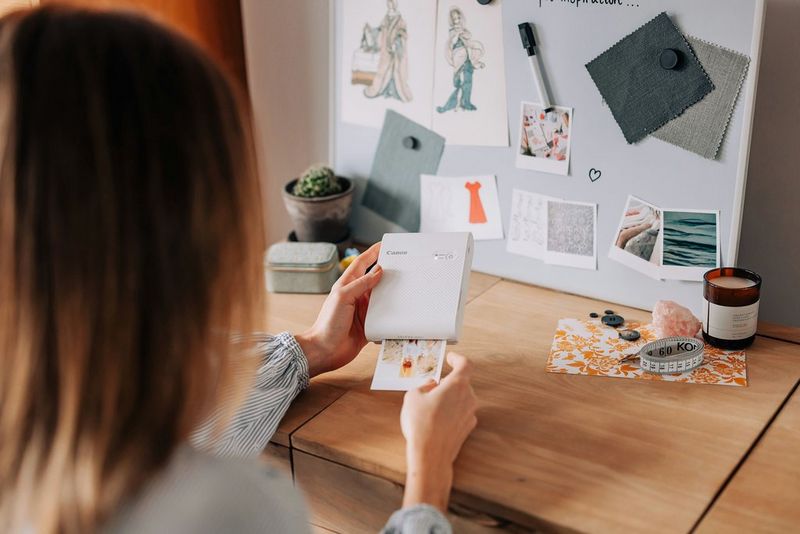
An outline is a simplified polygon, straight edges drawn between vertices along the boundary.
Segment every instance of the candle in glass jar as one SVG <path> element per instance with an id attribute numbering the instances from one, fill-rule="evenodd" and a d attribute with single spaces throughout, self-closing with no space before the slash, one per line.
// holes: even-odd
<path id="1" fill-rule="evenodd" d="M 713 279 L 713 284 L 718 287 L 734 289 L 741 289 L 755 286 L 757 282 L 748 278 L 733 276 L 721 276 Z"/>
<path id="2" fill-rule="evenodd" d="M 719 348 L 737 350 L 749 346 L 755 338 L 759 305 L 761 280 L 760 276 L 749 270 L 737 268 L 718 268 L 708 271 L 704 276 L 703 338 L 709 343 Z"/>

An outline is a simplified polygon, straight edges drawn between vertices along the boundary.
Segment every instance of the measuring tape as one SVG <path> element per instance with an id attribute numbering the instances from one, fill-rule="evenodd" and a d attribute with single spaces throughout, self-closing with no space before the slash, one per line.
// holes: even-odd
<path id="1" fill-rule="evenodd" d="M 639 354 L 641 369 L 648 372 L 659 374 L 679 373 L 691 370 L 702 364 L 704 353 L 704 343 L 694 338 L 686 337 L 668 337 L 648 343 L 641 348 Z"/>

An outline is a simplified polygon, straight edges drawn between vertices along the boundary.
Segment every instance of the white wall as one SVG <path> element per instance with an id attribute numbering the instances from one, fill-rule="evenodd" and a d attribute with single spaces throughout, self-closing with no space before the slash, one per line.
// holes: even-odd
<path id="1" fill-rule="evenodd" d="M 285 239 L 291 228 L 281 197 L 281 190 L 285 183 L 298 175 L 310 164 L 328 161 L 329 91 L 329 0 L 241 0 L 248 80 L 256 125 L 257 145 L 264 186 L 267 231 L 270 242 Z"/>
<path id="2" fill-rule="evenodd" d="M 800 162 L 800 0 L 768 0 L 746 198 L 740 249 L 739 265 L 754 269 L 764 277 L 760 319 L 800 327 Z M 331 0 L 242 0 L 249 82 L 260 139 L 259 147 L 266 184 L 268 226 L 272 241 L 285 237 L 290 227 L 280 199 L 280 187 L 310 163 L 325 160 L 328 155 L 329 76 L 328 57 L 329 38 L 328 11 Z"/>
<path id="3" fill-rule="evenodd" d="M 768 0 L 757 94 L 739 260 L 741 266 L 751 268 L 761 274 L 764 280 L 760 313 L 761 320 L 796 326 L 800 326 L 800 0 Z"/>

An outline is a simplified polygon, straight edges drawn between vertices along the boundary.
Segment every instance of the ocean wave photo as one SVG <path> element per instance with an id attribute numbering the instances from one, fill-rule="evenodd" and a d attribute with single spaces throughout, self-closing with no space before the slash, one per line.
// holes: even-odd
<path id="1" fill-rule="evenodd" d="M 695 267 L 715 267 L 717 263 L 717 214 L 713 212 L 706 213 L 665 211 L 664 216 L 663 241 L 663 265 Z"/>

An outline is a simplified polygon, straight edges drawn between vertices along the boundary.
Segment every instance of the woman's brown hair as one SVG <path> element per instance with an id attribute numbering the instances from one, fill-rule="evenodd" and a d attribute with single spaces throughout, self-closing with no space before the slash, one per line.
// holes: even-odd
<path id="1" fill-rule="evenodd" d="M 219 71 L 191 42 L 142 17 L 129 14 L 49 7 L 12 14 L 0 20 L 0 500 L 0 531 L 32 526 L 38 533 L 92 531 L 165 463 L 212 406 L 211 400 L 248 359 L 233 356 L 228 335 L 257 328 L 263 301 L 262 255 L 264 247 L 260 192 L 253 162 L 249 124 L 230 85 Z"/>

